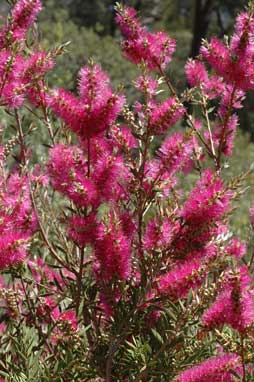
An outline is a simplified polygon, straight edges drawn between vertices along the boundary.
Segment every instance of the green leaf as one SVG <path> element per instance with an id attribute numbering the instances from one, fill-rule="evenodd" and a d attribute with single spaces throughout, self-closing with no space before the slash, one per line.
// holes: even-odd
<path id="1" fill-rule="evenodd" d="M 152 332 L 155 338 L 162 344 L 164 343 L 163 339 L 159 333 L 154 329 L 151 329 Z"/>

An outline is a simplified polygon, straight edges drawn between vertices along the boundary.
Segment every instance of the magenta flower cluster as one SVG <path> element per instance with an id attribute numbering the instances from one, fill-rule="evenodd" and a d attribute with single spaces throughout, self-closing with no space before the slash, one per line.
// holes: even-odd
<path id="1" fill-rule="evenodd" d="M 171 379 L 180 382 L 220 382 L 247 381 L 244 341 L 254 328 L 254 297 L 252 263 L 245 260 L 247 246 L 231 234 L 229 217 L 236 194 L 236 186 L 225 182 L 222 177 L 223 160 L 232 153 L 238 120 L 237 110 L 242 108 L 247 91 L 254 88 L 254 17 L 251 10 L 238 15 L 234 33 L 228 45 L 216 39 L 203 43 L 199 58 L 188 61 L 185 68 L 189 87 L 188 94 L 179 95 L 163 71 L 172 59 L 176 43 L 166 33 L 149 31 L 142 25 L 134 9 L 118 6 L 116 20 L 123 36 L 122 47 L 124 55 L 141 69 L 142 73 L 134 83 L 141 96 L 131 107 L 122 93 L 113 90 L 109 77 L 98 64 L 92 62 L 80 70 L 78 77 L 78 95 L 64 89 L 49 89 L 44 76 L 55 66 L 54 52 L 35 51 L 27 52 L 25 45 L 26 37 L 42 7 L 40 0 L 17 0 L 7 23 L 0 29 L 0 105 L 8 110 L 17 125 L 15 163 L 8 167 L 11 143 L 0 147 L 0 269 L 14 277 L 0 280 L 6 297 L 12 288 L 19 297 L 16 308 L 5 301 L 6 314 L 10 318 L 22 317 L 21 321 L 36 328 L 47 351 L 61 343 L 71 342 L 81 332 L 88 332 L 89 357 L 101 339 L 110 341 L 105 381 L 111 382 L 112 358 L 121 346 L 132 341 L 129 329 L 121 325 L 121 333 L 115 334 L 113 325 L 127 317 L 135 334 L 138 326 L 133 317 L 143 314 L 146 331 L 159 323 L 168 306 L 179 304 L 188 309 L 187 302 L 199 304 L 199 328 L 204 334 L 228 327 L 239 337 L 240 346 L 233 353 L 226 349 L 194 366 L 178 364 Z M 31 168 L 31 157 L 27 137 L 33 128 L 23 127 L 20 111 L 24 106 L 40 119 L 50 133 L 50 146 L 46 163 Z M 203 121 L 196 120 L 184 106 L 186 100 L 202 107 Z M 189 172 L 195 174 L 195 184 L 186 195 L 183 191 L 182 182 Z M 162 81 L 168 87 L 169 95 L 157 99 Z M 205 294 L 214 283 L 214 290 L 207 300 Z M 183 319 L 190 317 L 183 314 L 176 326 L 176 332 Z M 250 212 L 253 230 L 253 207 Z M 29 294 L 28 290 L 32 283 L 34 290 Z M 217 105 L 211 113 L 210 104 Z M 187 125 L 185 129 L 179 129 L 180 124 Z M 20 275 L 23 271 L 28 283 Z M 18 268 L 21 263 L 26 271 Z M 95 332 L 89 336 L 91 327 Z"/>

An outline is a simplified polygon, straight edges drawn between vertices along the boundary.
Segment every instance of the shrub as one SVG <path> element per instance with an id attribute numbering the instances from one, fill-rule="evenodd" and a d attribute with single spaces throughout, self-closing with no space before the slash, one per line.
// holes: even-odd
<path id="1" fill-rule="evenodd" d="M 98 64 L 91 61 L 79 71 L 77 93 L 47 85 L 47 74 L 54 70 L 56 57 L 62 53 L 63 46 L 44 52 L 33 37 L 35 20 L 42 7 L 41 0 L 17 0 L 0 32 L 0 101 L 2 110 L 7 114 L 14 134 L 2 134 L 0 153 L 1 187 L 0 231 L 1 309 L 1 375 L 4 381 L 126 381 L 222 382 L 254 380 L 254 325 L 253 254 L 248 254 L 248 245 L 233 235 L 230 226 L 231 216 L 252 169 L 233 177 L 227 171 L 227 158 L 232 155 L 238 120 L 237 110 L 242 108 L 246 93 L 254 88 L 254 15 L 252 6 L 238 16 L 233 36 L 224 43 L 214 38 L 210 42 L 204 41 L 199 58 L 186 62 L 185 71 L 189 86 L 182 94 L 178 94 L 165 70 L 173 58 L 176 42 L 164 32 L 151 32 L 143 27 L 134 9 L 116 5 L 116 21 L 123 35 L 122 46 L 123 54 L 141 70 L 134 84 L 140 98 L 129 106 L 121 89 L 113 90 L 109 77 Z M 39 138 L 47 131 L 48 137 L 47 154 L 38 155 Z M 249 218 L 250 238 L 254 227 L 254 212 L 251 206 Z M 31 144 L 36 129 L 38 148 Z M 188 176 L 190 180 L 188 193 L 184 184 Z M 168 90 L 161 95 L 161 85 Z"/>

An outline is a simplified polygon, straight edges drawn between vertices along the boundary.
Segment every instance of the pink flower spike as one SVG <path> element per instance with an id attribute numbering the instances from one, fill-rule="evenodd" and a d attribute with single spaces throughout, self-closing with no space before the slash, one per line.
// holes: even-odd
<path id="1" fill-rule="evenodd" d="M 115 142 L 113 143 L 118 146 L 121 151 L 128 152 L 132 149 L 136 147 L 137 147 L 137 141 L 132 134 L 132 133 L 129 127 L 124 125 L 120 125 L 122 126 L 112 126 L 111 131 L 111 133 Z"/>
<path id="2" fill-rule="evenodd" d="M 215 38 L 212 38 L 209 44 L 207 45 L 203 45 L 201 48 L 201 53 L 202 55 L 209 64 L 216 70 L 217 74 L 221 75 L 222 76 L 224 75 L 227 69 L 230 62 L 230 54 L 228 48 Z"/>
<path id="3" fill-rule="evenodd" d="M 161 221 L 154 219 L 153 219 L 148 222 L 144 238 L 144 248 L 147 250 L 154 250 L 157 248 L 161 248 L 165 247 L 169 245 L 172 239 L 172 226 L 168 220 L 169 219 L 165 219 Z"/>
<path id="4" fill-rule="evenodd" d="M 156 91 L 159 85 L 159 82 L 151 77 L 147 75 L 142 75 L 137 78 L 135 82 L 135 86 L 140 92 L 144 93 L 147 97 L 151 98 L 155 96 L 156 95 Z"/>
<path id="5" fill-rule="evenodd" d="M 23 234 L 19 233 L 10 232 L 3 235 L 1 235 L 0 242 L 0 270 L 4 269 L 9 266 L 15 265 L 19 263 L 24 261 L 28 255 L 27 248 L 28 250 L 28 243 L 29 239 L 28 235 Z"/>
<path id="6" fill-rule="evenodd" d="M 202 62 L 196 60 L 190 59 L 187 63 L 185 67 L 185 70 L 188 82 L 191 87 L 200 86 L 200 85 L 204 86 L 208 80 L 208 74 L 204 65 Z"/>
<path id="7" fill-rule="evenodd" d="M 121 221 L 115 216 L 111 214 L 110 217 L 110 221 L 105 224 L 99 224 L 97 231 L 97 235 L 95 243 L 95 256 L 98 261 L 98 268 L 94 270 L 98 278 L 103 280 L 106 282 L 110 282 L 114 276 L 119 280 L 127 280 L 130 275 L 130 267 L 131 255 L 130 240 L 125 234 Z"/>
<path id="8" fill-rule="evenodd" d="M 77 216 L 73 216 L 69 219 L 68 223 L 69 227 L 68 230 L 68 234 L 71 240 L 72 240 L 76 243 L 81 247 L 85 247 L 85 245 L 93 243 L 95 239 L 96 235 L 96 231 L 97 225 L 96 218 L 94 214 L 90 214 L 89 216 L 85 217 Z"/>
<path id="9" fill-rule="evenodd" d="M 45 52 L 41 51 L 42 52 L 34 52 L 25 63 L 25 68 L 23 76 L 24 81 L 28 83 L 30 83 L 34 76 L 41 76 L 45 74 L 55 66 L 55 62 L 54 61 L 50 56 L 50 55 Z"/>
<path id="10" fill-rule="evenodd" d="M 245 12 L 241 12 L 237 17 L 236 19 L 235 28 L 235 32 L 239 35 L 244 34 L 242 33 L 247 32 L 253 35 L 254 33 L 253 15 L 248 14 L 250 13 Z"/>
<path id="11" fill-rule="evenodd" d="M 213 133 L 213 139 L 216 145 L 220 147 L 223 154 L 229 157 L 232 153 L 234 142 L 234 140 L 236 133 L 238 122 L 238 115 L 234 114 L 230 116 L 227 119 L 226 123 L 223 123 L 219 122 L 215 124 Z"/>
<path id="12" fill-rule="evenodd" d="M 95 64 L 82 68 L 79 74 L 79 92 L 82 102 L 84 102 L 84 107 L 85 113 L 83 123 L 83 128 L 80 133 L 85 136 L 94 136 L 100 134 L 111 126 L 115 122 L 118 115 L 121 111 L 125 102 L 125 97 L 121 94 L 114 94 L 110 86 L 110 81 L 108 75 L 102 71 L 101 67 Z"/>
<path id="13" fill-rule="evenodd" d="M 134 63 L 137 64 L 145 63 L 150 70 L 158 70 L 158 68 L 164 69 L 167 65 L 172 60 L 172 56 L 175 50 L 175 41 L 162 32 L 158 32 L 153 34 L 151 33 L 143 32 L 145 33 L 135 40 L 127 40 L 123 41 L 122 46 L 124 52 L 128 59 Z"/>
<path id="14" fill-rule="evenodd" d="M 97 190 L 93 180 L 87 177 L 87 164 L 84 160 L 82 152 L 76 146 L 70 147 L 62 145 L 56 145 L 50 152 L 50 159 L 48 165 L 48 173 L 51 179 L 52 185 L 54 189 L 62 193 L 79 206 L 86 206 L 95 204 L 97 200 Z"/>
<path id="15" fill-rule="evenodd" d="M 193 288 L 193 289 L 201 285 L 203 281 L 206 276 L 205 270 L 200 271 L 201 265 L 197 259 L 192 260 L 188 261 L 174 267 L 171 271 L 160 277 L 159 282 L 158 288 L 161 295 L 167 296 L 175 300 L 186 297 L 190 289 Z"/>
<path id="16" fill-rule="evenodd" d="M 208 169 L 203 173 L 202 177 L 190 194 L 188 198 L 183 207 L 181 214 L 182 218 L 189 221 L 191 225 L 196 224 L 205 224 L 205 222 L 211 222 L 222 217 L 224 213 L 228 211 L 229 207 L 229 203 L 231 198 L 231 193 L 227 192 L 224 187 L 222 180 L 218 177 L 209 169 Z"/>
<path id="17" fill-rule="evenodd" d="M 63 119 L 70 129 L 75 133 L 80 134 L 83 126 L 84 114 L 84 107 L 82 102 L 70 92 L 63 89 L 56 89 L 51 92 L 47 97 L 47 104 L 54 112 L 58 116 Z"/>
<path id="18" fill-rule="evenodd" d="M 165 68 L 168 63 L 172 60 L 172 56 L 175 50 L 175 40 L 171 39 L 165 32 L 159 32 L 149 33 L 141 26 L 139 21 L 136 17 L 136 12 L 131 8 L 122 8 L 116 18 L 117 22 L 122 32 L 124 39 L 122 46 L 124 53 L 130 60 L 136 64 L 145 63 L 149 70 L 160 70 Z"/>
<path id="19" fill-rule="evenodd" d="M 99 198 L 101 202 L 111 200 L 116 200 L 125 195 L 125 186 L 128 182 L 130 174 L 128 170 L 124 164 L 123 157 L 119 155 L 108 155 L 108 153 L 104 153 L 98 160 L 94 168 L 94 176 L 93 180 L 96 186 Z"/>
<path id="20" fill-rule="evenodd" d="M 167 137 L 164 141 L 158 152 L 159 158 L 163 167 L 170 176 L 184 167 L 191 158 L 194 148 L 194 142 L 192 137 L 187 137 L 183 134 L 179 133 L 174 133 Z"/>
<path id="21" fill-rule="evenodd" d="M 226 252 L 230 255 L 238 259 L 240 259 L 245 255 L 246 251 L 246 244 L 242 242 L 235 238 L 233 238 L 231 243 L 226 248 Z"/>
<path id="22" fill-rule="evenodd" d="M 116 22 L 118 25 L 124 37 L 128 39 L 135 39 L 139 37 L 144 31 L 144 28 L 141 26 L 139 18 L 137 17 L 137 13 L 135 9 L 130 7 L 126 7 L 122 9 L 122 11 L 117 13 L 116 18 Z"/>
<path id="23" fill-rule="evenodd" d="M 243 54 L 247 60 L 247 58 L 253 59 L 254 50 L 254 39 L 253 41 L 254 34 L 254 30 L 253 25 L 254 17 L 247 12 L 243 12 L 238 15 L 236 19 L 235 32 L 231 39 L 230 47 L 234 53 L 239 55 L 240 58 Z"/>
<path id="24" fill-rule="evenodd" d="M 232 275 L 228 275 L 228 280 L 224 283 L 223 288 L 210 308 L 203 314 L 202 321 L 204 326 L 209 329 L 222 326 L 225 324 L 229 325 L 233 328 L 241 333 L 245 331 L 254 321 L 254 301 L 250 289 L 250 285 L 251 281 L 249 272 L 247 267 L 243 266 L 238 269 L 238 273 L 233 278 Z"/>
<path id="25" fill-rule="evenodd" d="M 71 330 L 76 331 L 77 331 L 78 327 L 78 322 L 77 317 L 74 311 L 72 310 L 68 310 L 60 315 L 59 320 L 60 321 L 64 322 L 69 324 Z"/>
<path id="26" fill-rule="evenodd" d="M 56 115 L 63 119 L 70 129 L 78 135 L 83 142 L 86 138 L 91 138 L 100 135 L 108 129 L 114 124 L 124 105 L 125 101 L 125 97 L 121 94 L 114 93 L 109 85 L 109 79 L 106 73 L 102 71 L 99 65 L 93 65 L 82 68 L 79 74 L 79 90 L 80 98 L 78 98 L 70 92 L 63 89 L 53 90 L 47 97 L 47 105 L 54 111 Z"/>
<path id="27" fill-rule="evenodd" d="M 11 30 L 13 34 L 15 40 L 24 38 L 27 31 L 33 24 L 38 14 L 42 10 L 42 5 L 40 0 L 18 0 L 15 5 L 13 9 L 11 14 L 13 19 L 11 26 Z"/>
<path id="28" fill-rule="evenodd" d="M 80 97 L 85 104 L 86 104 L 90 111 L 95 110 L 104 104 L 106 99 L 112 96 L 112 91 L 110 87 L 109 88 L 110 82 L 108 75 L 103 71 L 99 65 L 93 64 L 95 65 L 86 66 L 81 69 L 79 73 L 79 91 Z"/>
<path id="29" fill-rule="evenodd" d="M 241 374 L 241 364 L 240 357 L 233 353 L 227 353 L 229 354 L 224 354 L 214 357 L 208 359 L 195 366 L 188 369 L 179 374 L 176 378 L 176 382 L 235 382 L 237 381 L 233 373 L 231 373 L 231 370 L 236 371 Z"/>
<path id="30" fill-rule="evenodd" d="M 165 133 L 168 128 L 172 126 L 183 116 L 185 112 L 185 108 L 175 99 L 177 98 L 172 97 L 163 102 L 159 105 L 155 104 L 151 112 L 150 124 L 150 128 L 154 131 L 155 134 L 161 134 Z"/>

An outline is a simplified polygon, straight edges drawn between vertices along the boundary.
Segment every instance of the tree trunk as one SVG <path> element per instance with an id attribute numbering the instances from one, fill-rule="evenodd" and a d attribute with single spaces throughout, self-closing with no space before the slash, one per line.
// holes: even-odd
<path id="1" fill-rule="evenodd" d="M 193 36 L 190 57 L 195 58 L 199 53 L 200 48 L 202 39 L 206 37 L 211 17 L 211 14 L 213 6 L 213 0 L 195 0 L 195 13 L 194 17 Z"/>

